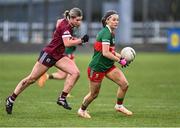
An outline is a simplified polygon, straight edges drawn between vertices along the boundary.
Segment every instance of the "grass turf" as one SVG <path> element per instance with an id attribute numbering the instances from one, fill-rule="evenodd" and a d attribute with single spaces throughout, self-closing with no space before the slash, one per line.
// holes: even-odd
<path id="1" fill-rule="evenodd" d="M 86 70 L 91 57 L 90 55 L 77 55 L 76 60 L 78 66 L 81 72 L 81 77 L 72 91 L 73 98 L 69 98 L 68 100 L 73 108 L 71 111 L 66 110 L 56 104 L 56 100 L 60 91 L 62 90 L 64 81 L 52 80 L 48 80 L 44 88 L 39 88 L 36 83 L 29 87 L 17 98 L 12 115 L 7 115 L 4 107 L 5 103 L 4 101 L 7 96 L 11 94 L 18 82 L 24 77 L 29 74 L 39 54 L 26 54 L 22 55 L 18 54 L 1 54 L 0 57 L 0 127 L 11 126 L 22 127 L 45 126 L 50 127 L 54 126 L 61 127 L 118 127 L 122 126 L 125 127 L 176 127 L 174 126 L 180 127 L 180 101 L 179 103 L 180 95 L 180 78 L 179 80 L 180 72 L 180 54 L 156 53 L 138 53 L 136 60 L 127 68 L 122 69 L 126 76 L 130 84 L 130 86 L 124 102 L 127 107 L 135 113 L 132 117 L 126 117 L 119 113 L 115 112 L 113 108 L 116 101 L 116 94 L 117 86 L 112 82 L 106 79 L 104 79 L 99 96 L 88 108 L 93 119 L 83 119 L 77 116 L 77 111 L 84 97 L 88 91 L 88 81 L 86 73 Z M 51 72 L 55 71 L 57 69 L 53 68 L 48 71 Z"/>

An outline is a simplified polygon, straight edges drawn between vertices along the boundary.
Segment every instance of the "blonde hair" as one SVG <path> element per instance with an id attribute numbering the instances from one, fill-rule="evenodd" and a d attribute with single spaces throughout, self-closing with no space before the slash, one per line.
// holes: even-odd
<path id="1" fill-rule="evenodd" d="M 69 10 L 66 10 L 64 13 L 64 17 L 67 19 L 79 17 L 83 15 L 82 11 L 80 10 L 82 9 L 76 8 L 72 8 L 69 12 Z"/>

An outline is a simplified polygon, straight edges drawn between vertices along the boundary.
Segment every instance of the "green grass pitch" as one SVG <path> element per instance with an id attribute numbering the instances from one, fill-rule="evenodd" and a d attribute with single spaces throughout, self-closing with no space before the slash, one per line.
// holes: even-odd
<path id="1" fill-rule="evenodd" d="M 134 112 L 134 116 L 128 117 L 114 111 L 114 107 L 116 100 L 116 94 L 117 86 L 112 82 L 106 79 L 104 79 L 99 96 L 88 108 L 93 119 L 83 119 L 77 116 L 77 111 L 84 97 L 88 91 L 88 81 L 86 71 L 89 62 L 91 58 L 91 55 L 85 55 L 77 54 L 76 61 L 81 73 L 81 77 L 72 91 L 73 98 L 69 98 L 68 100 L 73 108 L 71 111 L 64 109 L 56 104 L 56 100 L 63 87 L 63 81 L 53 80 L 49 80 L 43 88 L 38 87 L 36 83 L 31 86 L 27 89 L 17 98 L 12 115 L 7 115 L 4 107 L 5 103 L 5 99 L 14 89 L 17 83 L 24 77 L 29 74 L 39 54 L 1 54 L 0 57 L 0 126 L 3 127 L 12 126 L 21 127 L 31 127 L 35 126 L 42 127 L 49 126 L 64 127 L 121 127 L 119 126 L 128 127 L 180 127 L 180 54 L 156 53 L 138 53 L 134 62 L 127 68 L 122 69 L 126 76 L 130 84 L 130 86 L 124 102 L 127 107 Z M 53 68 L 48 71 L 51 72 L 55 71 L 57 69 Z"/>

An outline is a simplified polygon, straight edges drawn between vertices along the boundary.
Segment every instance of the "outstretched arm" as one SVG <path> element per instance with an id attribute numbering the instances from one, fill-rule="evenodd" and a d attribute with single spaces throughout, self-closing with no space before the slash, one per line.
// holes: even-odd
<path id="1" fill-rule="evenodd" d="M 77 38 L 67 37 L 63 37 L 63 40 L 64 44 L 66 47 L 75 46 L 79 44 L 85 43 L 89 41 L 89 36 L 87 35 L 85 35 L 81 38 Z"/>
<path id="2" fill-rule="evenodd" d="M 64 37 L 63 40 L 65 47 L 75 46 L 82 43 L 81 39 L 79 38 L 74 39 L 71 37 Z"/>

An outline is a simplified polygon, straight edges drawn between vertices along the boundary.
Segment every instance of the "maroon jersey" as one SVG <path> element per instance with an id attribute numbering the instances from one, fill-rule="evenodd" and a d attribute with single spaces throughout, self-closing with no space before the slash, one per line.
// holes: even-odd
<path id="1" fill-rule="evenodd" d="M 62 58 L 63 55 L 65 51 L 65 48 L 64 43 L 62 38 L 65 37 L 71 37 L 73 32 L 73 30 L 69 23 L 68 23 L 67 19 L 63 19 L 54 32 L 53 35 L 51 42 L 42 50 L 46 52 L 54 58 L 54 59 L 59 60 L 61 58 Z"/>

